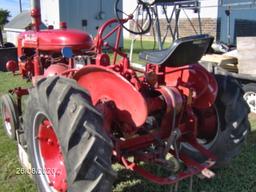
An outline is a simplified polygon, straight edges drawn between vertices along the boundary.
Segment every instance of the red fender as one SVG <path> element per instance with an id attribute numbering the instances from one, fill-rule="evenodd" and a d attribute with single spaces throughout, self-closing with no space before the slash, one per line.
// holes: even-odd
<path id="1" fill-rule="evenodd" d="M 187 90 L 191 89 L 194 91 L 192 99 L 192 106 L 199 109 L 208 108 L 212 106 L 215 102 L 217 96 L 218 90 L 218 85 L 214 76 L 210 73 L 204 68 L 198 64 L 191 64 L 193 65 L 181 66 L 183 67 L 167 68 L 166 70 L 165 79 L 166 85 L 171 86 L 177 87 L 180 90 L 187 96 L 189 96 L 189 91 Z"/>
<path id="2" fill-rule="evenodd" d="M 80 86 L 89 91 L 92 98 L 93 104 L 96 105 L 98 101 L 106 99 L 114 102 L 117 109 L 117 118 L 122 122 L 128 123 L 130 125 L 138 127 L 144 124 L 148 114 L 147 106 L 145 101 L 142 95 L 135 88 L 132 84 L 119 74 L 111 70 L 101 66 L 89 65 L 80 70 L 74 75 L 74 79 L 77 81 Z"/>

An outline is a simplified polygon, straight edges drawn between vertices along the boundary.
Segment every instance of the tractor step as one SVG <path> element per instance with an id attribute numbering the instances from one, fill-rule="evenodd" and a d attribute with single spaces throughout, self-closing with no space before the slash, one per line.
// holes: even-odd
<path id="1" fill-rule="evenodd" d="M 17 140 L 18 146 L 17 144 L 18 148 L 18 152 L 19 160 L 21 165 L 24 169 L 25 171 L 26 169 L 26 173 L 31 173 L 31 171 L 32 167 L 30 162 L 29 159 L 27 152 L 24 147 L 21 143 L 20 139 L 19 138 L 19 134 L 18 130 L 16 130 Z M 31 177 L 33 176 L 31 174 L 27 174 Z"/>
<path id="2" fill-rule="evenodd" d="M 24 169 L 25 171 L 26 169 L 26 173 L 30 173 L 31 171 L 30 172 L 31 168 L 31 165 L 29 161 L 28 155 L 27 153 L 21 144 L 18 144 L 18 152 L 19 160 L 21 164 L 21 165 Z M 27 175 L 31 176 L 30 174 Z"/>

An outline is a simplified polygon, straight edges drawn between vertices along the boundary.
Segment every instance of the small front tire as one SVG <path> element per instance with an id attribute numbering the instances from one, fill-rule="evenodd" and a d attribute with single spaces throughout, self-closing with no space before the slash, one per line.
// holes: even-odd
<path id="1" fill-rule="evenodd" d="M 4 126 L 4 131 L 5 129 L 6 134 L 10 139 L 15 140 L 16 140 L 16 131 L 19 127 L 18 109 L 17 106 L 12 97 L 10 94 L 6 94 L 1 97 L 1 110 L 2 118 Z"/>

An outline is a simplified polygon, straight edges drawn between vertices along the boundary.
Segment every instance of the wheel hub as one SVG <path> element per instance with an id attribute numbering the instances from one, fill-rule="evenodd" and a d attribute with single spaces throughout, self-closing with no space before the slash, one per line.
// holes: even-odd
<path id="1" fill-rule="evenodd" d="M 4 123 L 7 133 L 10 135 L 12 135 L 12 128 L 11 121 L 11 117 L 10 113 L 4 105 L 3 114 Z"/>
<path id="2" fill-rule="evenodd" d="M 49 120 L 46 119 L 42 121 L 42 122 L 39 126 L 38 134 L 37 137 L 39 149 L 39 155 L 41 159 L 41 166 L 43 166 L 38 169 L 42 168 L 42 170 L 35 170 L 38 171 L 42 171 L 43 176 L 47 179 L 49 186 L 55 191 L 63 191 L 61 192 L 67 191 L 67 176 L 65 167 L 63 154 L 56 135 L 52 126 Z"/>
<path id="3" fill-rule="evenodd" d="M 256 113 L 256 93 L 254 92 L 247 92 L 244 94 L 244 98 L 248 105 L 249 105 L 251 112 Z"/>

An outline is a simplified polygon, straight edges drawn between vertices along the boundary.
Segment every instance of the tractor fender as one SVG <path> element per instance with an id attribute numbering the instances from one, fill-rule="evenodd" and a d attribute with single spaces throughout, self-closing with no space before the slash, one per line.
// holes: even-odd
<path id="1" fill-rule="evenodd" d="M 79 70 L 75 75 L 74 73 L 74 78 L 82 88 L 86 89 L 90 94 L 92 98 L 93 105 L 95 105 L 100 101 L 108 100 L 114 102 L 116 109 L 117 119 L 122 122 L 127 123 L 132 126 L 139 127 L 143 125 L 146 120 L 148 113 L 147 105 L 145 100 L 139 91 L 127 80 L 119 74 L 105 67 L 92 65 L 89 65 Z"/>
<path id="2" fill-rule="evenodd" d="M 216 80 L 213 74 L 209 73 L 205 68 L 198 64 L 192 64 L 187 66 L 167 68 L 165 77 L 166 85 L 174 87 L 176 87 L 184 94 L 188 97 L 190 96 L 189 90 L 193 90 L 192 97 L 192 103 L 191 103 L 193 107 L 201 109 L 211 107 L 215 102 L 218 92 L 218 85 Z"/>

